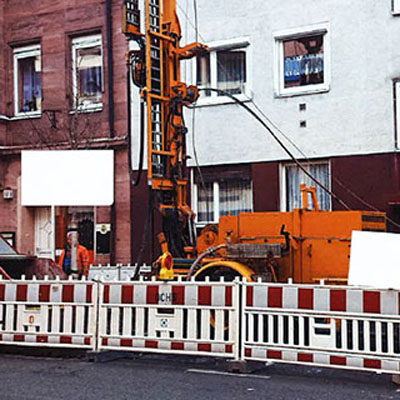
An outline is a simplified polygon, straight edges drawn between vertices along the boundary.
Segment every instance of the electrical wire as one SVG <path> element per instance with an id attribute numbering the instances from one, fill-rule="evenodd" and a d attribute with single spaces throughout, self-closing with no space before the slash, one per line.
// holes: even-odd
<path id="1" fill-rule="evenodd" d="M 203 174 L 200 166 L 196 147 L 195 142 L 195 116 L 196 110 L 195 106 L 192 110 L 192 145 L 195 162 L 200 181 L 200 184 L 204 192 L 206 199 L 206 215 L 207 221 L 210 221 L 210 207 L 207 195 L 207 189 Z"/>
<path id="2" fill-rule="evenodd" d="M 260 114 L 285 138 L 303 157 L 307 161 L 311 161 L 307 156 L 291 138 L 287 135 L 275 124 L 266 115 L 259 106 L 255 103 L 254 99 L 249 98 L 249 99 Z M 333 181 L 334 181 L 345 190 L 345 191 L 362 204 L 371 210 L 377 212 L 383 212 L 363 199 L 352 190 L 339 179 L 331 174 L 328 174 Z M 191 24 L 195 31 L 196 37 L 196 42 L 200 36 L 202 41 L 205 41 L 198 28 L 196 21 L 198 17 L 197 8 L 196 6 L 195 11 L 195 24 L 193 24 L 190 18 L 186 12 L 178 4 L 178 6 L 190 24 Z M 394 227 L 400 228 L 400 224 L 397 223 L 386 215 L 385 217 L 386 221 L 391 223 Z M 230 74 L 226 70 L 223 65 L 217 59 L 218 66 L 223 69 L 228 77 Z M 345 204 L 339 197 L 335 195 L 337 197 L 333 197 L 341 204 Z M 300 168 L 311 180 L 311 175 L 307 170 L 307 174 L 304 169 Z M 292 158 L 293 162 L 294 160 L 297 166 L 301 163 L 295 158 Z M 345 209 L 350 210 L 351 208 L 346 204 Z M 197 0 L 193 0 L 195 4 Z M 195 107 L 192 109 L 195 110 Z M 314 182 L 316 181 L 312 179 Z"/>
<path id="3" fill-rule="evenodd" d="M 150 228 L 152 224 L 153 214 L 153 206 L 154 202 L 153 195 L 153 191 L 149 189 L 149 195 L 148 199 L 147 212 L 146 220 L 144 230 L 142 236 L 141 244 L 139 249 L 138 254 L 136 261 L 137 267 L 135 271 L 134 276 L 131 280 L 136 280 L 139 274 L 140 265 L 143 261 L 143 257 L 146 244 L 148 241 Z"/>
<path id="4" fill-rule="evenodd" d="M 193 0 L 194 13 L 195 25 L 195 32 L 196 42 L 199 42 L 199 30 L 198 17 L 197 0 Z"/>
<path id="5" fill-rule="evenodd" d="M 246 103 L 238 99 L 234 96 L 227 92 L 221 89 L 211 88 L 201 88 L 200 91 L 210 91 L 218 93 L 228 97 L 247 111 L 269 132 L 274 139 L 292 160 L 298 167 L 307 176 L 317 185 L 336 200 L 343 207 L 347 210 L 350 210 L 350 207 L 344 202 L 340 198 L 317 179 L 302 165 L 292 153 L 277 136 L 273 131 L 261 118 L 255 111 L 248 107 Z"/>
<path id="6" fill-rule="evenodd" d="M 209 203 L 207 195 L 207 189 L 200 165 L 197 151 L 195 143 L 195 123 L 196 107 L 192 107 L 192 145 L 195 162 L 200 181 L 200 184 L 203 190 L 206 197 L 206 218 L 208 222 L 210 219 L 210 210 Z M 194 26 L 195 32 L 195 39 L 197 43 L 199 40 L 199 28 L 198 15 L 197 0 L 193 0 L 193 4 L 195 24 Z M 186 13 L 186 17 L 188 21 L 188 17 Z"/>
<path id="7" fill-rule="evenodd" d="M 282 148 L 299 168 L 307 176 L 323 190 L 329 194 L 332 197 L 347 210 L 351 208 L 329 189 L 315 178 L 298 160 L 275 134 L 270 127 L 268 127 L 260 117 L 243 102 L 239 100 L 233 96 L 229 93 L 221 89 L 209 88 L 201 88 L 200 91 L 213 91 L 218 92 L 225 95 L 243 107 L 255 117 L 270 133 Z M 197 23 L 197 6 L 195 9 L 195 24 L 192 23 L 189 17 L 185 11 L 180 7 L 179 7 L 189 22 L 195 30 L 196 38 L 200 37 L 203 41 L 204 40 L 198 28 Z M 227 76 L 229 76 L 229 73 L 220 62 L 217 61 L 219 67 L 223 69 Z M 266 117 L 264 113 L 262 114 L 279 132 L 283 134 L 275 124 Z M 295 145 L 287 136 L 283 135 L 287 139 L 288 139 L 295 148 L 302 153 L 298 146 Z M 260 113 L 260 108 L 253 103 Z M 193 0 L 195 5 L 197 0 Z M 192 109 L 195 110 L 195 107 Z"/>
<path id="8" fill-rule="evenodd" d="M 273 123 L 256 103 L 252 98 L 250 100 L 259 113 L 288 141 L 303 157 L 306 161 L 311 162 L 312 160 L 294 143 L 290 137 L 286 135 L 280 128 Z M 359 196 L 339 179 L 330 173 L 326 174 L 340 186 L 348 193 L 354 198 L 362 204 L 371 210 L 375 212 L 383 212 Z M 386 215 L 385 218 L 387 222 L 389 222 L 396 227 L 400 229 L 400 225 Z"/>

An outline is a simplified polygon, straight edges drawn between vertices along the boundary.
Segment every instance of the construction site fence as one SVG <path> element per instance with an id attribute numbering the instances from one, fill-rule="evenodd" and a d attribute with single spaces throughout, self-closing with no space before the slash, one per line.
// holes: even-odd
<path id="1" fill-rule="evenodd" d="M 90 281 L 64 281 L 58 280 L 52 281 L 46 280 L 14 280 L 10 281 L 0 280 L 0 344 L 6 344 L 30 346 L 41 346 L 92 349 L 96 349 L 97 310 L 98 284 Z"/>
<path id="2" fill-rule="evenodd" d="M 372 289 L 363 287 L 268 283 L 239 281 L 157 281 L 97 281 L 89 280 L 69 281 L 46 280 L 0 280 L 0 344 L 30 346 L 42 346 L 86 349 L 98 352 L 109 350 L 211 356 L 243 361 L 278 362 L 306 365 L 372 371 L 383 373 L 400 374 L 400 291 Z"/>
<path id="3" fill-rule="evenodd" d="M 239 307 L 239 285 L 231 282 L 198 282 L 194 281 L 186 282 L 179 280 L 175 282 L 146 281 L 132 282 L 108 282 L 100 285 L 98 345 L 99 350 L 116 350 L 123 349 L 133 351 L 215 356 L 227 358 L 239 358 L 239 315 L 237 311 Z"/>
<path id="4" fill-rule="evenodd" d="M 400 370 L 400 317 L 399 312 L 400 292 L 396 290 L 379 290 L 346 286 L 307 285 L 251 283 L 241 283 L 243 297 L 242 308 L 242 356 L 244 360 L 279 362 L 371 371 L 398 374 Z"/>

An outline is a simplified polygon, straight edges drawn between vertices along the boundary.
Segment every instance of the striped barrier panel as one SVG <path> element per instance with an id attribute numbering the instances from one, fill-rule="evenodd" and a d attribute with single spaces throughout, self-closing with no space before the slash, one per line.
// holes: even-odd
<path id="1" fill-rule="evenodd" d="M 315 286 L 287 284 L 243 283 L 242 288 L 243 292 L 242 323 L 242 355 L 245 360 L 282 362 L 364 370 L 400 374 L 400 292 L 393 290 L 369 290 L 365 288 L 329 286 Z"/>
<path id="2" fill-rule="evenodd" d="M 175 282 L 143 281 L 133 282 L 109 282 L 100 284 L 98 350 L 118 350 L 215 356 L 230 358 L 238 358 L 239 329 L 238 325 L 239 305 L 239 284 L 231 282 L 184 282 L 180 280 Z"/>
<path id="3" fill-rule="evenodd" d="M 5 281 L 0 280 L 0 344 L 35 346 L 63 347 L 95 349 L 96 343 L 96 333 L 97 287 L 94 283 L 86 281 L 53 281 L 45 280 L 41 281 L 35 280 Z"/>

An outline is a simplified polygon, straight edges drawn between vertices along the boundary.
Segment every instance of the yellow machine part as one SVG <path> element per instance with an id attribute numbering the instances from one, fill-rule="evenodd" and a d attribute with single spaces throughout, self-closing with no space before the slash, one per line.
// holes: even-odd
<path id="1" fill-rule="evenodd" d="M 162 280 L 173 280 L 174 278 L 173 258 L 170 252 L 164 252 L 160 257 L 158 261 L 160 264 L 161 269 L 160 267 L 159 279 Z"/>
<path id="2" fill-rule="evenodd" d="M 207 264 L 202 267 L 196 272 L 194 276 L 197 277 L 207 276 L 207 272 L 210 272 L 220 267 L 224 267 L 230 269 L 245 278 L 249 281 L 254 281 L 254 271 L 247 266 L 241 263 L 235 261 L 223 260 L 221 259 Z"/>

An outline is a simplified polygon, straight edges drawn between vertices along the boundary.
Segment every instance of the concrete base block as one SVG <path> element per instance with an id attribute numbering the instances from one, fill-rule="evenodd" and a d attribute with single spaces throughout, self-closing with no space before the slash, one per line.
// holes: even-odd
<path id="1" fill-rule="evenodd" d="M 230 360 L 226 362 L 226 367 L 227 371 L 235 373 L 248 373 L 248 365 L 246 361 L 240 360 Z"/>

